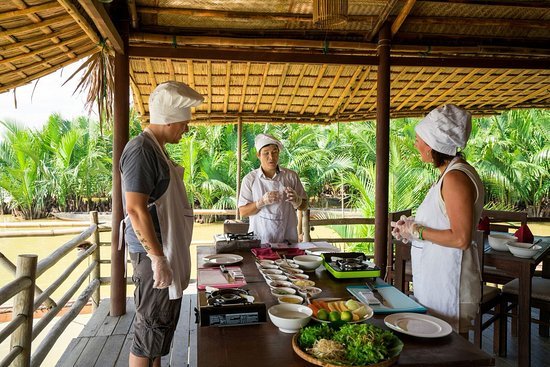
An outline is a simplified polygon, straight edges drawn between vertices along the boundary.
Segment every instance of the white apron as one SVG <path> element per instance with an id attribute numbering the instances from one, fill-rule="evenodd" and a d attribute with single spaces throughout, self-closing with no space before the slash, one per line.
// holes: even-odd
<path id="1" fill-rule="evenodd" d="M 481 277 L 476 245 L 474 242 L 465 252 L 459 249 L 441 246 L 428 241 L 413 240 L 411 250 L 411 260 L 412 266 L 414 295 L 420 303 L 429 309 L 431 314 L 447 321 L 455 331 L 463 332 L 469 330 L 471 321 L 476 315 L 481 297 Z M 427 227 L 440 230 L 450 229 L 450 223 L 441 194 L 441 187 L 445 174 L 452 170 L 458 169 L 466 173 L 472 180 L 477 190 L 477 197 L 475 205 L 474 221 L 477 225 L 483 204 L 483 187 L 479 178 L 471 166 L 457 162 L 456 158 L 451 161 L 439 180 L 430 189 L 424 200 L 417 210 L 415 221 Z"/>
<path id="2" fill-rule="evenodd" d="M 284 201 L 284 183 L 275 180 L 258 179 L 254 181 L 252 191 L 256 192 L 279 191 L 283 197 L 283 201 L 262 207 L 256 215 L 255 221 L 252 221 L 248 231 L 253 231 L 256 235 L 260 237 L 261 243 L 280 243 L 287 240 L 294 243 L 298 241 L 296 225 L 289 223 L 292 215 L 296 218 L 295 211 L 291 203 Z"/>
<path id="3" fill-rule="evenodd" d="M 189 204 L 183 180 L 184 168 L 174 163 L 163 153 L 163 155 L 170 169 L 170 180 L 168 188 L 162 196 L 154 202 L 159 220 L 164 256 L 166 256 L 170 264 L 173 274 L 173 281 L 169 287 L 169 299 L 177 299 L 182 297 L 182 293 L 187 287 L 189 283 L 191 266 L 190 252 L 189 247 L 191 242 L 194 220 L 193 211 Z M 151 136 L 157 145 L 161 152 L 164 151 L 150 130 L 144 129 Z"/>

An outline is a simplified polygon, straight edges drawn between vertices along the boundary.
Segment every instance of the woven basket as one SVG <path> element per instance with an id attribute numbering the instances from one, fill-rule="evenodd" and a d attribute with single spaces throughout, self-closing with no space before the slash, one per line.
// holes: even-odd
<path id="1" fill-rule="evenodd" d="M 322 361 L 308 354 L 301 349 L 298 344 L 298 340 L 300 333 L 296 333 L 293 337 L 292 342 L 292 347 L 296 354 L 306 361 L 312 364 L 324 367 L 386 367 L 391 366 L 397 362 L 399 355 L 397 355 L 389 359 L 375 364 L 371 364 L 367 366 L 336 365 L 325 361 Z"/>

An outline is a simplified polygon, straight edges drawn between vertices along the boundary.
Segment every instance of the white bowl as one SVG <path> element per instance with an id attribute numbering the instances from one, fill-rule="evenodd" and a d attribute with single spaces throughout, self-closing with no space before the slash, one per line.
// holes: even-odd
<path id="1" fill-rule="evenodd" d="M 285 295 L 295 295 L 296 293 L 296 289 L 289 287 L 279 287 L 275 288 L 271 288 L 271 294 L 276 297 L 279 297 Z"/>
<path id="2" fill-rule="evenodd" d="M 488 241 L 491 248 L 498 251 L 508 251 L 507 244 L 510 242 L 516 242 L 517 238 L 513 235 L 509 234 L 494 234 L 488 236 Z"/>
<path id="3" fill-rule="evenodd" d="M 539 245 L 534 245 L 530 243 L 515 242 L 507 245 L 509 250 L 514 256 L 522 258 L 530 258 L 534 256 L 542 247 Z"/>
<path id="4" fill-rule="evenodd" d="M 275 281 L 268 280 L 267 283 L 271 288 L 288 287 L 292 287 L 293 284 L 289 281 L 285 281 L 273 280 Z"/>
<path id="5" fill-rule="evenodd" d="M 278 269 L 260 269 L 260 273 L 261 272 L 265 275 L 282 275 L 283 273 L 284 272 Z"/>
<path id="6" fill-rule="evenodd" d="M 317 287 L 311 286 L 305 286 L 307 287 L 299 288 L 298 290 L 298 294 L 302 295 L 303 297 L 307 297 L 308 293 L 310 298 L 313 298 L 319 295 L 322 291 L 322 289 Z"/>
<path id="7" fill-rule="evenodd" d="M 309 307 L 295 304 L 279 304 L 273 306 L 268 309 L 269 316 L 273 324 L 278 327 L 281 332 L 288 333 L 296 333 L 310 321 L 313 311 Z"/>
<path id="8" fill-rule="evenodd" d="M 295 295 L 283 295 L 285 296 L 281 296 L 277 297 L 280 304 L 301 304 L 303 303 L 303 299 L 301 296 Z"/>
<path id="9" fill-rule="evenodd" d="M 294 257 L 294 262 L 299 265 L 301 269 L 308 270 L 314 270 L 319 267 L 322 263 L 323 259 L 321 257 L 312 255 L 299 255 Z"/>
<path id="10" fill-rule="evenodd" d="M 280 266 L 282 264 L 290 264 L 294 265 L 294 261 L 290 259 L 276 259 L 278 260 L 274 260 L 274 263 Z"/>
<path id="11" fill-rule="evenodd" d="M 289 279 L 294 282 L 296 280 L 304 280 L 309 279 L 309 275 L 305 274 L 301 274 L 295 273 L 297 274 L 288 274 L 288 279 Z"/>
<path id="12" fill-rule="evenodd" d="M 277 281 L 286 281 L 288 279 L 287 276 L 283 275 L 265 275 L 266 280 Z"/>
<path id="13" fill-rule="evenodd" d="M 297 268 L 280 267 L 281 270 L 286 274 L 292 276 L 297 274 L 301 274 L 304 273 L 304 270 Z"/>

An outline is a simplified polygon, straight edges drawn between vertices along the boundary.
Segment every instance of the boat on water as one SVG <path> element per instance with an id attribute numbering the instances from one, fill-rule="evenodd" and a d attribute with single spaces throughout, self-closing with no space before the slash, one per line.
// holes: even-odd
<path id="1" fill-rule="evenodd" d="M 51 214 L 57 219 L 67 221 L 83 221 L 90 222 L 90 212 L 58 212 Z M 99 212 L 98 215 L 98 221 L 105 223 L 111 223 L 112 217 L 111 212 Z"/>

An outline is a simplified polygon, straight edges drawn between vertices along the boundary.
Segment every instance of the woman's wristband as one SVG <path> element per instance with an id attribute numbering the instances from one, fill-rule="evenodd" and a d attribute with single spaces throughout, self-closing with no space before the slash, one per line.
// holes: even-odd
<path id="1" fill-rule="evenodd" d="M 425 228 L 424 226 L 420 226 L 418 229 L 419 238 L 420 240 L 424 240 L 423 236 L 423 232 Z"/>

